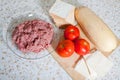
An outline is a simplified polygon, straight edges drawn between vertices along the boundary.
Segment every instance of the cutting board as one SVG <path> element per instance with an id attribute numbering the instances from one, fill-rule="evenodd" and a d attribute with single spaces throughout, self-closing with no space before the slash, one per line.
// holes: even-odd
<path id="1" fill-rule="evenodd" d="M 64 30 L 61 30 L 59 36 L 59 40 L 58 41 L 54 41 L 53 39 L 52 44 L 48 49 L 48 50 L 56 61 L 57 61 L 64 70 L 70 75 L 73 80 L 85 80 L 86 78 L 81 74 L 76 71 L 74 70 L 76 69 L 74 69 L 78 61 L 82 59 L 82 57 L 74 52 L 73 55 L 67 58 L 60 57 L 55 50 L 57 45 L 60 40 L 64 40 L 63 33 Z M 80 25 L 76 25 L 80 31 L 81 38 L 83 38 L 87 40 L 90 44 L 90 49 L 91 47 L 90 51 L 91 50 L 90 54 L 91 54 L 96 51 L 97 51 L 97 50 L 93 44 L 87 37 L 79 26 Z M 111 54 L 110 52 L 109 55 L 107 54 L 104 55 L 107 57 Z"/>

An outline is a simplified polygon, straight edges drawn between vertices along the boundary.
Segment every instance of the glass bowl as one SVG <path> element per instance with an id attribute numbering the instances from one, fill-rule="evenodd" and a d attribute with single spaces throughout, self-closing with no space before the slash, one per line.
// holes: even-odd
<path id="1" fill-rule="evenodd" d="M 50 54 L 51 53 L 47 51 L 49 50 L 45 49 L 43 50 L 38 53 L 31 52 L 25 53 L 24 53 L 18 49 L 16 45 L 12 40 L 12 33 L 15 27 L 19 24 L 25 22 L 23 21 L 38 19 L 39 20 L 43 20 L 51 24 L 53 27 L 54 32 L 52 41 L 51 42 L 51 46 L 52 44 L 52 43 L 57 44 L 58 40 L 56 43 L 56 39 L 58 38 L 58 34 L 55 33 L 58 32 L 57 29 L 51 21 L 49 17 L 42 13 L 40 15 L 40 13 L 26 12 L 28 13 L 20 14 L 19 14 L 12 16 L 10 24 L 8 24 L 8 26 L 6 30 L 6 36 L 5 34 L 6 38 L 5 36 L 6 43 L 8 47 L 13 53 L 22 58 L 27 59 L 39 59 L 44 57 Z M 57 45 L 53 45 L 55 46 Z"/>

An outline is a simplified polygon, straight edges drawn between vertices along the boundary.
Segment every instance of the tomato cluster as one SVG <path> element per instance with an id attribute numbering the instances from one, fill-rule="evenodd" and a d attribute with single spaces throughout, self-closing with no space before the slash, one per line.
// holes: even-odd
<path id="1" fill-rule="evenodd" d="M 66 29 L 64 30 L 64 34 L 65 40 L 60 41 L 56 49 L 57 53 L 62 57 L 67 57 L 71 56 L 74 52 L 74 50 L 77 54 L 81 55 L 85 55 L 88 54 L 90 50 L 90 46 L 88 42 L 84 39 L 80 39 L 79 36 L 80 38 L 80 33 L 79 29 L 75 26 L 71 25 L 68 25 Z"/>

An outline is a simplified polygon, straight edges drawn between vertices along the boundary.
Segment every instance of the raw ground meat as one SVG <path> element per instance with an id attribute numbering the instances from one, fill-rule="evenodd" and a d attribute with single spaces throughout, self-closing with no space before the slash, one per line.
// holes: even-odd
<path id="1" fill-rule="evenodd" d="M 48 47 L 53 37 L 53 29 L 52 25 L 42 20 L 32 20 L 30 21 L 25 21 L 25 22 L 20 24 L 16 26 L 12 34 L 12 39 L 13 41 L 21 51 L 26 53 L 27 52 L 33 52 L 37 53 L 44 49 Z"/>

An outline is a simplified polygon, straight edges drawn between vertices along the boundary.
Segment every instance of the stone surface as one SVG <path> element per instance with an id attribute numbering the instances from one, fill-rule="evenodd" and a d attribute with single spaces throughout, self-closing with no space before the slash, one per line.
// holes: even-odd
<path id="1" fill-rule="evenodd" d="M 43 11 L 43 9 L 48 9 L 54 1 L 55 0 L 0 0 L 0 40 L 0 80 L 72 80 L 70 77 L 59 65 L 52 57 L 51 55 L 45 57 L 41 59 L 33 60 L 29 60 L 23 59 L 17 56 L 11 51 L 8 49 L 6 44 L 2 36 L 3 32 L 4 32 L 3 29 L 4 28 L 9 24 L 12 18 L 15 14 L 19 14 L 27 12 L 35 12 L 39 13 L 40 12 L 44 12 L 47 14 L 46 10 Z M 78 0 L 79 3 L 81 5 L 87 6 L 95 12 L 98 16 L 102 18 L 105 23 L 109 26 L 119 39 L 120 39 L 120 0 Z M 113 63 L 114 65 L 110 72 L 108 72 L 106 76 L 96 80 L 120 80 L 120 47 L 118 47 L 109 58 Z M 77 4 L 78 6 L 78 3 L 75 2 L 75 0 L 66 0 L 69 2 L 73 4 Z M 42 7 L 44 6 L 44 8 Z M 43 4 L 44 2 L 44 5 Z"/>

